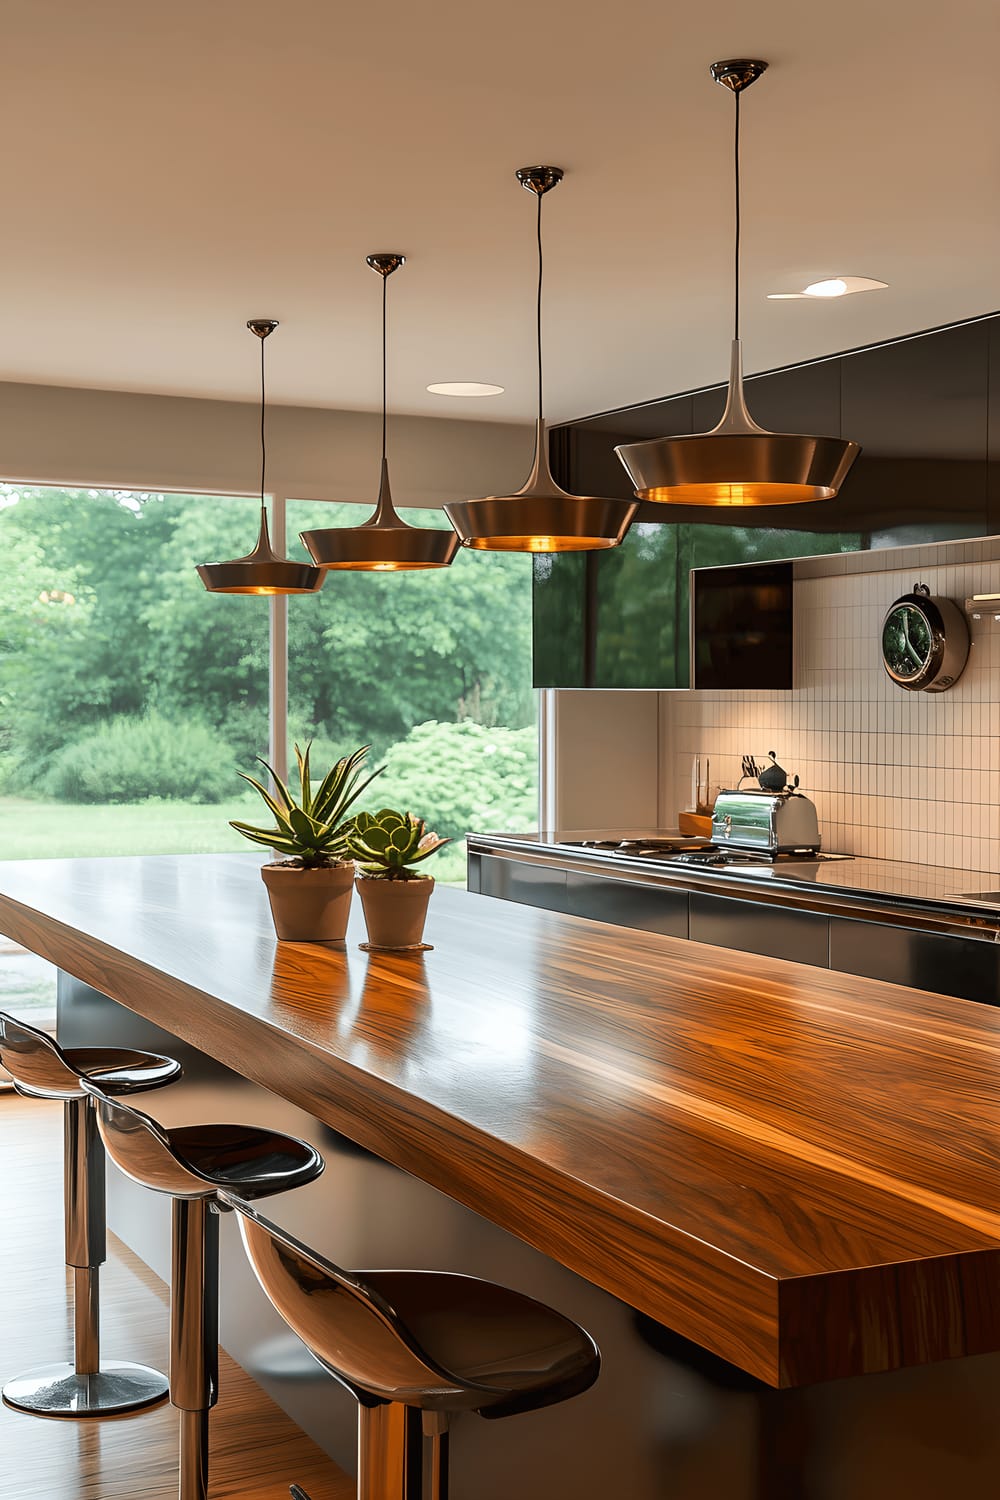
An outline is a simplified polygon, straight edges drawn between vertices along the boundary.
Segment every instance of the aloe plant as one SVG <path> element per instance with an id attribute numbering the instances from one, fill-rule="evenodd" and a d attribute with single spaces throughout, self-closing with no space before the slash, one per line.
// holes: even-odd
<path id="1" fill-rule="evenodd" d="M 246 773 L 238 773 L 259 793 L 275 820 L 274 828 L 262 828 L 239 821 L 231 821 L 230 826 L 250 841 L 272 848 L 286 856 L 289 862 L 306 869 L 329 867 L 349 858 L 347 836 L 352 822 L 347 817 L 348 811 L 365 789 L 386 768 L 380 767 L 366 777 L 363 768 L 370 746 L 364 746 L 336 762 L 313 793 L 310 769 L 310 743 L 303 754 L 298 745 L 294 746 L 299 778 L 299 796 L 295 798 L 287 785 L 262 757 L 256 757 L 269 773 L 275 788 L 273 795 L 261 781 Z"/>
<path id="2" fill-rule="evenodd" d="M 362 874 L 371 878 L 391 880 L 409 880 L 427 877 L 410 867 L 425 860 L 451 840 L 426 832 L 425 820 L 390 809 L 382 809 L 375 814 L 359 813 L 351 820 L 347 833 L 348 852 L 359 862 Z"/>

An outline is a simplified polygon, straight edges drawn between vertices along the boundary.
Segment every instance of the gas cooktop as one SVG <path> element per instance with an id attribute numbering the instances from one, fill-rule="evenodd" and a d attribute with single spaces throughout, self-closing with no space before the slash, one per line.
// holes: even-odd
<path id="1" fill-rule="evenodd" d="M 567 846 L 591 850 L 617 856 L 714 868 L 815 863 L 849 860 L 852 855 L 809 850 L 776 852 L 719 846 L 703 839 L 668 836 L 636 839 L 592 838 L 572 842 Z"/>

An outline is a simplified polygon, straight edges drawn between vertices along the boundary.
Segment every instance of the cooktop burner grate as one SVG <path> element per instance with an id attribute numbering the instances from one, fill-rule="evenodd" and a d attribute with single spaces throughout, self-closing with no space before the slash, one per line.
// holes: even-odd
<path id="1" fill-rule="evenodd" d="M 703 839 L 664 836 L 641 839 L 584 839 L 576 846 L 617 856 L 713 868 L 828 862 L 849 859 L 850 855 L 808 850 L 774 852 L 766 849 L 748 849 L 714 845 Z"/>

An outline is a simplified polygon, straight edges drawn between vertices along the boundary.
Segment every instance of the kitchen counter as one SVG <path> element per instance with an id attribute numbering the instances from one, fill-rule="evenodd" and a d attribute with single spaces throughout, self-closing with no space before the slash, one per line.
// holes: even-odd
<path id="1" fill-rule="evenodd" d="M 424 956 L 363 954 L 358 912 L 345 950 L 275 942 L 255 856 L 223 855 L 0 863 L 0 932 L 455 1199 L 625 1302 L 776 1387 L 1000 1350 L 999 1013 L 987 1007 L 849 976 L 532 909 L 443 888 L 434 893 Z"/>
<path id="2" fill-rule="evenodd" d="M 702 890 L 809 909 L 863 914 L 870 920 L 896 921 L 931 931 L 956 932 L 973 939 L 1000 942 L 1000 875 L 864 857 L 715 868 L 633 858 L 608 851 L 576 847 L 581 839 L 610 837 L 606 830 L 535 833 L 472 833 L 467 841 L 470 854 L 499 853 L 554 863 L 559 866 L 692 890 Z M 664 831 L 644 829 L 617 835 L 623 837 L 664 836 Z"/>

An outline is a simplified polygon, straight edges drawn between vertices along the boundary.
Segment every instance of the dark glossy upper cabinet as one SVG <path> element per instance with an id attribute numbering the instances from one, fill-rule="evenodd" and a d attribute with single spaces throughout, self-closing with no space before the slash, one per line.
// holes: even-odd
<path id="1" fill-rule="evenodd" d="M 758 423 L 773 430 L 851 437 L 863 448 L 836 499 L 807 505 L 756 508 L 735 518 L 732 511 L 645 505 L 622 547 L 605 552 L 535 560 L 535 678 L 536 686 L 687 687 L 689 569 L 969 537 L 1000 531 L 1000 315 L 846 355 L 749 379 L 747 404 Z M 553 432 L 553 464 L 560 481 L 576 493 L 629 495 L 628 480 L 613 451 L 619 443 L 710 429 L 721 416 L 725 391 L 715 388 L 568 425 Z"/>
<path id="2" fill-rule="evenodd" d="M 864 351 L 842 359 L 842 433 L 859 441 L 863 449 L 838 500 L 863 522 L 871 547 L 979 536 L 988 532 L 987 493 L 989 353 L 992 320 L 986 320 Z"/>
<path id="3" fill-rule="evenodd" d="M 988 376 L 988 448 L 987 452 L 988 470 L 988 530 L 990 534 L 1000 533 L 1000 317 L 990 320 L 990 330 Z"/>

